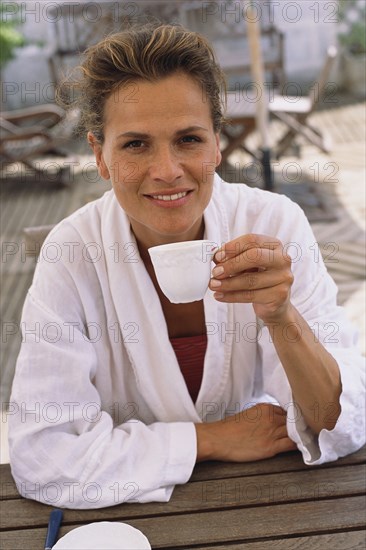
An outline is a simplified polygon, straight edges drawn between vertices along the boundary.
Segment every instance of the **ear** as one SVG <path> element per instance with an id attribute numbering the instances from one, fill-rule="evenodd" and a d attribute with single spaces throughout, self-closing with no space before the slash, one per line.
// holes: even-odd
<path id="1" fill-rule="evenodd" d="M 220 137 L 219 133 L 217 133 L 215 134 L 216 144 L 216 157 L 215 161 L 216 163 L 216 167 L 218 167 L 221 162 L 222 158 L 222 157 L 220 149 Z"/>
<path id="2" fill-rule="evenodd" d="M 110 174 L 107 166 L 104 159 L 101 143 L 97 140 L 95 136 L 92 132 L 88 132 L 87 136 L 88 142 L 92 149 L 95 156 L 97 166 L 99 174 L 103 179 L 108 180 L 110 179 Z"/>

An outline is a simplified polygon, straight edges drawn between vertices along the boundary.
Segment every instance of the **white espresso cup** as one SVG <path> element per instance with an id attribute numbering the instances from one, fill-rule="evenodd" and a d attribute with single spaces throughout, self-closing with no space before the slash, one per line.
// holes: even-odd
<path id="1" fill-rule="evenodd" d="M 69 532 L 64 536 L 54 545 L 52 550 L 152 550 L 147 538 L 141 531 L 125 523 L 117 522 L 102 521 L 89 524 L 76 528 Z"/>
<path id="2" fill-rule="evenodd" d="M 211 263 L 215 252 L 218 248 L 216 244 L 208 240 L 198 240 L 194 241 L 188 241 L 156 246 L 148 249 L 152 261 L 159 286 L 166 297 L 173 303 L 186 303 L 201 300 L 206 293 L 211 276 L 212 265 Z"/>

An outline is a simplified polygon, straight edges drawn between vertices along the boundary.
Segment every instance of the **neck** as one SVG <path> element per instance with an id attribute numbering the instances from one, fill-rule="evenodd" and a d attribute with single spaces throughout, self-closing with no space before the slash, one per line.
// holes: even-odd
<path id="1" fill-rule="evenodd" d="M 200 240 L 204 238 L 204 221 L 203 219 L 197 231 L 188 239 L 187 235 L 181 236 L 174 235 L 172 236 L 158 236 L 157 238 L 151 237 L 148 242 L 139 238 L 134 231 L 134 233 L 137 244 L 141 258 L 146 266 L 151 264 L 150 254 L 149 256 L 148 249 L 151 247 L 165 244 L 169 244 L 175 242 L 182 242 L 188 240 L 196 240 Z"/>

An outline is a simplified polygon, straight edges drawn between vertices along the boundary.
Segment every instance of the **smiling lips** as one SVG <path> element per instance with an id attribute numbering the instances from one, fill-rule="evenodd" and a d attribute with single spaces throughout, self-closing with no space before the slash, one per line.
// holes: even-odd
<path id="1" fill-rule="evenodd" d="M 167 207 L 169 203 L 173 206 L 173 204 L 179 206 L 183 203 L 185 203 L 185 199 L 193 190 L 186 190 L 188 191 L 183 191 L 172 194 L 166 193 L 162 194 L 150 195 L 144 195 L 149 199 L 154 201 L 158 204 L 163 202 Z"/>

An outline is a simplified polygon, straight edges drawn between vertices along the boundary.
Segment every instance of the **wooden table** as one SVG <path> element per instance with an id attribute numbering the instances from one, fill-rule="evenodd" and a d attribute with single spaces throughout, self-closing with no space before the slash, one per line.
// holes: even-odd
<path id="1" fill-rule="evenodd" d="M 334 550 L 365 549 L 365 474 L 366 446 L 356 453 L 340 460 L 317 467 L 304 466 L 299 452 L 288 453 L 263 461 L 244 464 L 214 463 L 204 463 L 197 465 L 189 483 L 176 488 L 169 503 L 123 504 L 108 508 L 91 510 L 65 510 L 60 536 L 76 527 L 89 522 L 106 520 L 126 522 L 141 530 L 149 539 L 153 549 L 193 549 L 268 550 L 329 549 Z M 24 499 L 20 497 L 12 480 L 9 465 L 1 465 L 0 470 L 2 476 L 1 489 L 1 521 L 0 546 L 2 550 L 39 550 L 43 548 L 50 507 L 31 500 Z"/>

